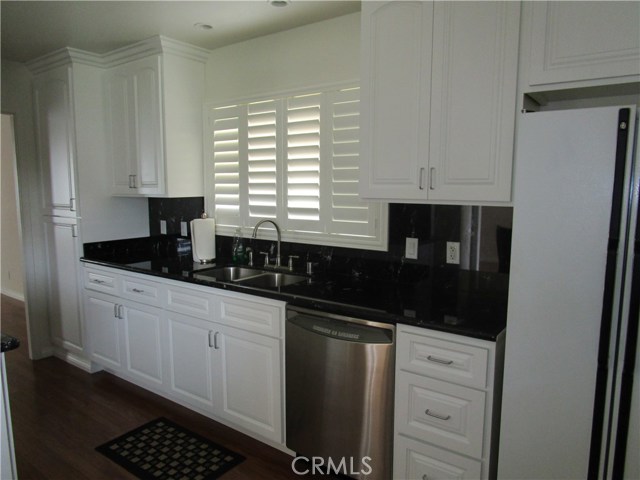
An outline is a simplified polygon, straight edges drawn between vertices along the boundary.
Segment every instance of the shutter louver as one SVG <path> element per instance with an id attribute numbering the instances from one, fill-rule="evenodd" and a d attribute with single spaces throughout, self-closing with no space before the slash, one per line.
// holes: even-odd
<path id="1" fill-rule="evenodd" d="M 278 102 L 274 100 L 254 103 L 248 105 L 247 120 L 248 197 L 248 214 L 250 218 L 277 218 L 277 169 L 278 147 L 277 129 L 278 107 Z"/>
<path id="2" fill-rule="evenodd" d="M 287 98 L 286 111 L 287 118 L 286 131 L 286 208 L 287 228 L 308 231 L 321 231 L 319 223 L 320 213 L 320 126 L 322 94 L 309 95 Z"/>
<path id="3" fill-rule="evenodd" d="M 329 120 L 331 127 L 331 188 L 330 231 L 339 234 L 362 235 L 371 235 L 373 224 L 369 203 L 361 200 L 358 195 L 359 163 L 359 88 L 352 88 L 330 93 L 331 116 Z"/>
<path id="4" fill-rule="evenodd" d="M 213 125 L 213 186 L 214 214 L 217 223 L 221 225 L 238 225 L 240 221 L 240 107 L 234 106 L 232 107 L 216 109 L 214 114 Z"/>

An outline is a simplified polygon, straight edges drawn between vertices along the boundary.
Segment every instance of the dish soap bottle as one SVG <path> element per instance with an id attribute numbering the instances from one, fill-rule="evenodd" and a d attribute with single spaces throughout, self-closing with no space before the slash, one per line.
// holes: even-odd
<path id="1" fill-rule="evenodd" d="M 235 264 L 242 264 L 244 261 L 244 245 L 243 245 L 241 228 L 239 226 L 235 231 L 233 239 L 232 248 L 232 262 Z"/>

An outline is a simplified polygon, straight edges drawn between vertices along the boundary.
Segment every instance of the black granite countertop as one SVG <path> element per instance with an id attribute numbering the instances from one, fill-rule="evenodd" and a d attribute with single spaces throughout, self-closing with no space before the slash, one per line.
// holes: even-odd
<path id="1" fill-rule="evenodd" d="M 21 342 L 16 338 L 12 336 L 1 333 L 1 353 L 13 350 L 18 348 Z"/>
<path id="2" fill-rule="evenodd" d="M 112 259 L 84 257 L 82 262 L 118 268 L 124 270 L 228 290 L 252 294 L 285 301 L 292 305 L 381 322 L 406 324 L 493 341 L 505 329 L 506 321 L 508 275 L 495 273 L 444 269 L 436 270 L 427 279 L 411 284 L 378 281 L 360 276 L 328 275 L 309 277 L 306 282 L 287 286 L 268 288 L 254 288 L 231 282 L 220 282 L 207 275 L 207 270 L 229 264 L 223 262 L 207 265 L 196 264 L 189 255 L 146 260 L 120 258 Z"/>

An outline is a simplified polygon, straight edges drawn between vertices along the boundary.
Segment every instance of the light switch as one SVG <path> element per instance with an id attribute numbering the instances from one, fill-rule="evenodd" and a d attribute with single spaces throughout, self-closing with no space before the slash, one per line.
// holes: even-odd
<path id="1" fill-rule="evenodd" d="M 160 233 L 164 235 L 168 234 L 167 233 L 167 224 L 166 220 L 160 220 Z"/>
<path id="2" fill-rule="evenodd" d="M 418 238 L 406 237 L 405 256 L 406 259 L 418 259 Z"/>
<path id="3" fill-rule="evenodd" d="M 181 236 L 186 237 L 188 236 L 187 222 L 183 221 L 181 221 Z"/>

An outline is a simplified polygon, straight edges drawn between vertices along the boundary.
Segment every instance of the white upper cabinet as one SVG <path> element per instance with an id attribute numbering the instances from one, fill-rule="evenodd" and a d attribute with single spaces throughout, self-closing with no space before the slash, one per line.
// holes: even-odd
<path id="1" fill-rule="evenodd" d="M 581 82 L 590 81 L 595 85 L 613 83 L 640 82 L 640 3 L 636 1 L 622 2 L 598 2 L 581 1 L 577 2 L 531 2 L 531 46 L 529 68 L 529 85 L 534 86 L 570 82 Z"/>
<path id="2" fill-rule="evenodd" d="M 34 78 L 34 94 L 36 129 L 43 206 L 43 214 L 62 216 L 77 216 L 76 210 L 75 133 L 72 98 L 72 65 L 65 65 L 37 74 Z"/>
<path id="3" fill-rule="evenodd" d="M 108 69 L 105 78 L 105 96 L 107 133 L 110 162 L 113 170 L 112 191 L 114 195 L 182 197 L 203 195 L 202 103 L 204 96 L 204 63 L 207 57 L 204 50 L 189 46 L 161 37 L 157 37 L 111 54 L 116 60 L 108 60 L 115 65 Z M 144 45 L 160 52 L 151 55 Z"/>
<path id="4" fill-rule="evenodd" d="M 162 129 L 160 110 L 160 59 L 158 55 L 126 64 L 109 70 L 106 78 L 108 145 L 113 168 L 113 194 L 160 195 L 164 193 L 165 185 L 161 159 L 163 158 Z"/>
<path id="5" fill-rule="evenodd" d="M 510 201 L 516 95 L 520 4 L 516 2 L 364 2 L 362 8 L 362 106 L 360 192 L 362 197 L 382 200 L 448 203 L 486 203 Z"/>

